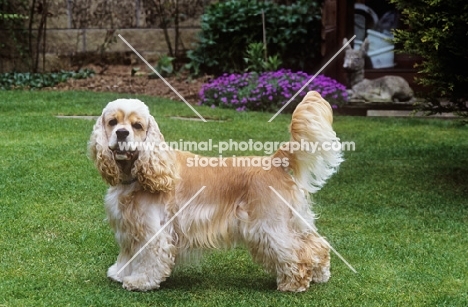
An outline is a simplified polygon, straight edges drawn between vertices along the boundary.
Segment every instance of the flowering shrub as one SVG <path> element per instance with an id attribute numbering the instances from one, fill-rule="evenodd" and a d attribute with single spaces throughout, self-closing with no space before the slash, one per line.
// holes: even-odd
<path id="1" fill-rule="evenodd" d="M 280 70 L 273 72 L 267 72 L 259 74 L 254 72 L 239 74 L 225 74 L 204 85 L 199 93 L 200 99 L 199 105 L 207 105 L 213 107 L 235 108 L 238 111 L 277 111 L 293 97 L 313 76 L 302 72 L 292 72 L 289 70 Z M 335 108 L 339 105 L 345 104 L 347 100 L 347 96 L 346 87 L 335 80 L 319 74 L 304 90 L 300 92 L 290 104 L 286 107 L 286 111 L 292 112 L 308 91 L 317 91 Z"/>

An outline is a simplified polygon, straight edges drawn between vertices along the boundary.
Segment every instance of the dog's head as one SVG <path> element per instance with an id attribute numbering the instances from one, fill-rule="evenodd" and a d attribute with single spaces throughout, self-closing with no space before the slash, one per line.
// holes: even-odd
<path id="1" fill-rule="evenodd" d="M 160 150 L 160 146 L 164 139 L 155 120 L 144 103 L 136 99 L 119 99 L 109 103 L 103 110 L 102 115 L 97 119 L 89 144 L 90 157 L 94 160 L 95 164 L 102 176 L 109 184 L 114 185 L 137 180 L 147 189 L 153 192 L 172 189 L 173 177 L 172 153 L 167 150 Z"/>
<path id="2" fill-rule="evenodd" d="M 138 145 L 145 141 L 147 137 L 147 132 L 150 125 L 150 115 L 147 106 L 139 100 L 133 99 L 120 99 L 109 103 L 102 112 L 101 121 L 105 131 L 106 136 L 108 140 L 108 147 L 113 153 L 115 160 L 133 160 L 138 153 Z"/>

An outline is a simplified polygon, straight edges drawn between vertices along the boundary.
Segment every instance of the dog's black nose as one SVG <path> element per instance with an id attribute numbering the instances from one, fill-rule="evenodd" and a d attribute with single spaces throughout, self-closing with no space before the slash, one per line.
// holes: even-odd
<path id="1" fill-rule="evenodd" d="M 122 140 L 127 139 L 125 138 L 129 135 L 129 131 L 127 129 L 121 128 L 116 131 L 117 137 L 117 139 Z"/>

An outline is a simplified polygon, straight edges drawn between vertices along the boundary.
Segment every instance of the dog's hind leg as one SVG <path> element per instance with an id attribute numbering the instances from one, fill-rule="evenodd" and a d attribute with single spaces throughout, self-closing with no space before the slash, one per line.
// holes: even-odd
<path id="1" fill-rule="evenodd" d="M 301 239 L 303 248 L 299 252 L 300 263 L 306 263 L 311 260 L 312 266 L 312 282 L 319 283 L 323 283 L 328 281 L 330 277 L 330 249 L 328 243 L 321 237 L 314 233 L 302 234 Z"/>
<path id="2" fill-rule="evenodd" d="M 311 233 L 303 233 L 292 231 L 288 225 L 267 225 L 263 224 L 253 231 L 249 232 L 254 234 L 247 241 L 247 245 L 252 256 L 255 261 L 263 265 L 266 270 L 271 273 L 276 274 L 277 282 L 277 289 L 281 291 L 301 292 L 307 290 L 311 281 L 318 282 L 323 282 L 327 281 L 330 275 L 329 270 L 329 256 L 328 249 L 322 240 Z"/>
<path id="3" fill-rule="evenodd" d="M 294 256 L 291 262 L 287 262 L 278 268 L 283 268 L 277 272 L 277 276 L 278 290 L 283 291 L 291 291 L 296 292 L 303 291 L 309 287 L 310 282 L 322 283 L 328 281 L 330 277 L 330 262 L 329 249 L 323 239 L 312 233 L 307 233 L 299 234 L 295 234 L 297 242 L 297 245 L 293 252 Z"/>

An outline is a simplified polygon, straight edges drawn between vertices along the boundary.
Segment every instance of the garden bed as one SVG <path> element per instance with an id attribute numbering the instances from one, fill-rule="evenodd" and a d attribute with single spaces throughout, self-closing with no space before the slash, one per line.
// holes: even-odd
<path id="1" fill-rule="evenodd" d="M 52 88 L 55 90 L 82 90 L 96 92 L 108 92 L 127 93 L 131 95 L 136 95 L 140 94 L 161 97 L 179 101 L 181 99 L 160 79 L 148 79 L 146 75 L 152 72 L 148 68 L 140 65 L 142 74 L 138 76 L 131 76 L 131 69 L 136 66 L 114 65 L 108 67 L 103 72 L 101 67 L 93 66 L 89 67 L 97 73 L 91 78 L 83 79 L 71 79 Z M 414 110 L 414 105 L 410 103 L 371 103 L 355 102 L 348 105 L 338 107 L 335 111 L 336 115 L 359 116 L 367 116 L 368 110 L 409 111 Z M 188 79 L 188 75 L 180 75 L 165 78 L 189 103 L 194 104 L 199 103 L 199 95 L 200 90 L 205 83 L 209 81 L 211 77 L 206 77 L 194 79 Z M 390 112 L 388 116 L 394 116 Z"/>
<path id="2" fill-rule="evenodd" d="M 66 82 L 57 85 L 53 90 L 82 90 L 96 92 L 112 92 L 134 94 L 141 94 L 166 98 L 173 100 L 181 100 L 161 79 L 150 79 L 146 76 L 152 72 L 146 65 L 127 66 L 123 65 L 113 65 L 104 70 L 100 67 L 94 66 L 89 66 L 97 73 L 91 78 L 78 80 L 70 79 Z M 187 75 L 185 75 L 167 77 L 166 79 L 189 103 L 194 104 L 199 101 L 198 95 L 199 91 L 204 83 L 210 79 L 208 77 L 189 80 Z M 140 75 L 132 77 L 131 72 L 133 67 L 140 67 Z"/>

